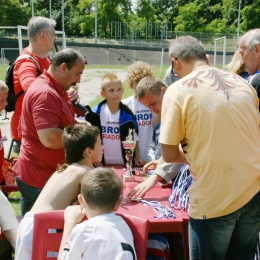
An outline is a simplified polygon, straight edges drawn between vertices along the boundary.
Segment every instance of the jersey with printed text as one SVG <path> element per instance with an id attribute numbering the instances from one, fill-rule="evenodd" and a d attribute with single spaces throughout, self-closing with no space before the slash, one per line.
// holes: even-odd
<path id="1" fill-rule="evenodd" d="M 128 98 L 121 101 L 132 110 L 135 117 L 137 121 L 139 130 L 138 136 L 139 140 L 139 146 L 140 154 L 141 158 L 145 160 L 147 162 L 149 161 L 148 156 L 148 151 L 150 144 L 152 140 L 153 129 L 152 124 L 152 114 L 148 107 L 145 106 L 141 103 L 133 96 L 132 96 Z"/>
<path id="2" fill-rule="evenodd" d="M 104 154 L 105 160 L 107 164 L 124 164 L 124 161 L 121 155 L 121 143 L 120 138 L 119 119 L 120 109 L 116 114 L 112 114 L 107 106 L 107 104 L 104 104 L 101 109 L 100 117 L 102 132 L 102 140 L 104 148 Z"/>

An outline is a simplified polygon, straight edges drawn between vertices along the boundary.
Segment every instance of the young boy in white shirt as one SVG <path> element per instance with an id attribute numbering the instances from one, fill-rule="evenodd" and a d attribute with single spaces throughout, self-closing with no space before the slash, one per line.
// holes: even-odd
<path id="1" fill-rule="evenodd" d="M 123 93 L 122 81 L 113 73 L 107 73 L 102 77 L 101 84 L 101 89 L 100 93 L 104 100 L 92 109 L 87 105 L 88 112 L 84 118 L 93 125 L 98 126 L 100 130 L 102 142 L 104 146 L 104 156 L 102 160 L 102 164 L 126 164 L 125 151 L 122 145 L 122 141 L 126 141 L 126 138 L 129 134 L 129 130 L 133 131 L 134 142 L 138 140 L 138 128 L 137 123 L 131 110 L 125 105 L 121 101 Z M 135 151 L 135 164 L 138 166 L 142 166 L 145 162 L 140 156 L 138 143 L 137 141 Z"/>
<path id="2" fill-rule="evenodd" d="M 144 159 L 147 164 L 149 161 L 148 152 L 152 139 L 153 131 L 153 127 L 158 120 L 159 123 L 159 117 L 153 115 L 149 108 L 145 106 L 132 95 L 126 99 L 122 100 L 122 103 L 129 107 L 132 111 L 137 121 L 139 130 L 138 135 L 139 141 L 140 157 Z M 141 61 L 137 61 L 128 67 L 128 71 L 126 81 L 127 86 L 135 92 L 136 87 L 140 80 L 147 76 L 153 76 L 153 73 L 151 67 L 148 63 Z M 144 165 L 139 165 L 142 166 Z"/>
<path id="3" fill-rule="evenodd" d="M 100 162 L 103 154 L 103 147 L 101 143 L 99 129 L 93 126 L 88 126 L 84 124 L 76 124 L 76 125 L 65 127 L 62 139 L 64 150 L 65 150 L 66 164 L 58 166 L 57 170 L 50 178 L 44 187 L 32 208 L 24 217 L 19 226 L 16 244 L 16 249 L 15 260 L 31 260 L 32 240 L 34 217 L 34 213 L 65 209 L 68 206 L 77 200 L 77 197 L 80 192 L 80 183 L 85 173 L 92 169 L 92 163 Z"/>
<path id="4" fill-rule="evenodd" d="M 81 206 L 70 206 L 65 211 L 65 222 L 63 235 L 60 247 L 58 259 L 65 260 L 71 259 L 76 260 L 82 259 L 86 260 L 90 259 L 101 260 L 105 259 L 128 260 L 136 259 L 134 247 L 133 236 L 130 229 L 124 220 L 112 212 L 116 211 L 121 204 L 121 199 L 122 181 L 112 168 L 108 168 L 98 167 L 86 173 L 81 182 L 81 193 L 78 197 Z M 89 219 L 77 225 L 77 223 L 81 221 L 85 215 Z"/>

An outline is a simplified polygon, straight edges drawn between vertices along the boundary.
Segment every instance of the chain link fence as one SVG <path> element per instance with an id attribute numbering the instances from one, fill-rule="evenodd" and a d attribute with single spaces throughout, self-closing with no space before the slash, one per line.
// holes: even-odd
<path id="1" fill-rule="evenodd" d="M 190 32 L 177 32 L 171 31 L 170 36 L 171 36 L 169 39 L 169 30 L 167 37 L 146 37 L 136 36 L 131 38 L 111 39 L 98 38 L 96 42 L 99 44 L 103 44 L 123 46 L 139 47 L 148 48 L 163 48 L 167 49 L 175 38 L 186 35 L 190 35 L 200 40 L 202 43 L 206 51 L 214 52 L 214 40 L 222 37 L 226 36 L 226 52 L 232 53 L 236 51 L 237 34 L 210 33 Z M 72 36 L 66 35 L 66 42 L 70 42 L 91 44 L 95 44 L 95 39 L 82 36 Z M 17 39 L 17 29 L 0 29 L 0 37 L 5 37 L 10 38 Z M 216 47 L 218 52 L 223 52 L 223 44 L 219 43 Z M 62 42 L 62 38 L 57 34 L 57 40 Z M 23 35 L 23 39 L 28 39 L 26 33 Z"/>

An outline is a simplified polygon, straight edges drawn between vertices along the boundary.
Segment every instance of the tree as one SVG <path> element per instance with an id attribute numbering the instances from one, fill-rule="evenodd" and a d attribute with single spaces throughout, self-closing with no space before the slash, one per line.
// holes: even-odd
<path id="1" fill-rule="evenodd" d="M 246 31 L 250 29 L 258 28 L 260 27 L 260 23 L 258 15 L 259 15 L 260 7 L 260 0 L 255 0 L 253 3 L 244 7 L 241 12 L 242 17 L 242 21 L 241 26 L 242 31 Z"/>
<path id="2" fill-rule="evenodd" d="M 18 0 L 0 0 L 1 13 L 0 18 L 0 25 L 3 26 L 11 26 L 24 25 L 28 23 L 29 16 L 27 11 L 28 11 L 26 2 L 23 6 Z"/>
<path id="3" fill-rule="evenodd" d="M 155 22 L 157 19 L 157 15 L 155 13 L 155 9 L 150 2 L 150 0 L 138 0 L 137 5 L 137 9 L 136 11 L 137 17 L 141 17 L 145 19 L 147 23 L 148 22 Z"/>
<path id="4" fill-rule="evenodd" d="M 202 14 L 205 7 L 201 4 L 199 4 L 195 1 L 196 2 L 189 3 L 184 6 L 180 7 L 179 8 L 179 15 L 175 18 L 174 22 L 175 26 L 175 31 L 197 32 L 202 32 L 205 30 L 205 26 L 206 20 L 203 16 Z"/>
<path id="5" fill-rule="evenodd" d="M 130 0 L 115 0 L 111 1 L 103 0 L 98 0 L 98 37 L 104 37 L 109 38 L 111 35 L 111 23 L 116 21 L 117 22 L 124 22 L 128 21 L 131 14 L 131 4 Z M 81 33 L 92 34 L 94 37 L 95 15 L 95 7 L 94 9 L 95 0 L 80 0 L 78 5 L 81 12 L 85 10 L 84 19 L 80 24 Z"/>
<path id="6" fill-rule="evenodd" d="M 151 0 L 151 4 L 153 7 L 155 11 L 155 14 L 158 20 L 162 22 L 168 22 L 173 23 L 174 18 L 178 15 L 178 5 L 177 1 L 173 0 Z"/>
<path id="7" fill-rule="evenodd" d="M 95 9 L 95 0 L 79 0 L 78 7 L 83 19 L 81 20 L 79 25 L 80 29 L 80 33 L 84 35 L 94 37 L 94 35 L 95 29 L 94 31 L 95 25 L 95 13 L 94 15 Z"/>
<path id="8" fill-rule="evenodd" d="M 134 28 L 135 33 L 130 35 L 128 32 L 128 38 L 137 35 L 146 37 L 148 33 L 154 36 L 156 31 L 161 30 L 160 25 L 161 22 L 173 23 L 173 31 L 221 33 L 236 33 L 237 31 L 239 1 L 241 1 L 241 22 L 240 31 L 245 31 L 254 28 L 260 27 L 260 22 L 258 18 L 258 14 L 260 10 L 260 0 L 178 0 L 137 0 L 136 10 L 132 10 L 131 0 L 64 0 L 64 21 L 65 31 L 67 35 L 84 35 L 88 37 L 94 37 L 95 31 L 95 1 L 98 3 L 98 37 L 111 38 L 111 30 L 113 22 L 121 22 L 121 25 L 127 23 L 129 28 Z M 5 26 L 9 26 L 26 25 L 32 13 L 31 6 L 31 0 L 0 0 L 1 12 L 0 21 L 0 25 Z M 51 0 L 52 4 L 52 17 L 57 23 L 56 30 L 62 30 L 62 0 Z M 34 0 L 34 14 L 46 17 L 50 17 L 49 10 L 49 0 Z M 149 24 L 149 29 L 146 25 Z"/>
<path id="9" fill-rule="evenodd" d="M 82 33 L 82 29 L 80 25 L 85 19 L 85 10 L 81 10 L 79 7 L 79 1 L 77 0 L 67 0 L 66 5 L 66 17 L 67 17 L 65 25 L 65 30 L 67 35 L 81 35 Z"/>

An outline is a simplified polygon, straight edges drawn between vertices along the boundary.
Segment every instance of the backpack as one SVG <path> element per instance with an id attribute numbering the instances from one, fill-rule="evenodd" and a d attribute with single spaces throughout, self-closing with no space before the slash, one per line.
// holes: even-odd
<path id="1" fill-rule="evenodd" d="M 29 58 L 31 60 L 36 64 L 37 68 L 37 72 L 36 77 L 37 77 L 41 74 L 40 67 L 36 60 L 31 56 L 27 54 L 22 54 L 24 55 L 20 55 L 17 59 L 10 62 L 8 67 L 7 70 L 5 78 L 5 83 L 8 87 L 8 92 L 7 103 L 8 103 L 4 110 L 7 112 L 11 112 L 15 110 L 15 104 L 17 100 L 24 92 L 22 89 L 17 95 L 14 94 L 13 77 L 13 72 L 16 61 L 23 59 Z"/>

